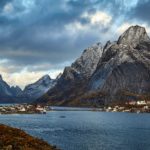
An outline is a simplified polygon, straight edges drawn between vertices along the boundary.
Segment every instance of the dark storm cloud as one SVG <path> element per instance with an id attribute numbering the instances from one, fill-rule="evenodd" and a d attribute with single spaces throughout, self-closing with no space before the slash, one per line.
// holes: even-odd
<path id="1" fill-rule="evenodd" d="M 28 3 L 26 5 L 26 10 L 21 2 L 18 4 L 19 1 L 10 1 L 1 1 L 1 9 L 3 9 L 8 2 L 13 5 L 13 12 L 7 14 L 1 13 L 0 18 L 1 33 L 0 37 L 0 41 L 1 57 L 3 56 L 10 59 L 23 63 L 35 63 L 43 61 L 54 62 L 52 63 L 64 61 L 66 59 L 71 59 L 73 56 L 71 51 L 74 51 L 74 55 L 78 55 L 79 49 L 77 49 L 78 52 L 75 51 L 73 44 L 69 44 L 72 42 L 71 38 L 67 34 L 69 33 L 63 33 L 64 26 L 65 25 L 76 20 L 78 20 L 83 11 L 85 11 L 92 2 L 78 2 L 73 1 L 65 2 L 61 0 L 57 1 L 58 2 L 52 1 L 36 1 L 32 4 Z M 25 11 L 29 11 L 27 13 L 17 14 Z M 60 34 L 61 31 L 62 34 L 55 38 L 56 34 Z M 81 20 L 82 23 L 85 23 L 85 20 Z M 20 4 L 20 9 L 18 8 Z M 23 2 L 26 3 L 26 1 Z M 49 33 L 49 35 L 46 34 Z"/>
<path id="2" fill-rule="evenodd" d="M 134 8 L 130 14 L 129 18 L 136 19 L 146 22 L 150 24 L 150 1 L 148 0 L 141 0 L 143 1 L 139 1 L 136 7 Z"/>
<path id="3" fill-rule="evenodd" d="M 84 26 L 89 25 L 91 21 L 87 18 L 81 18 L 81 16 L 84 12 L 88 12 L 90 14 L 94 14 L 97 10 L 106 12 L 112 16 L 112 24 L 118 21 L 120 13 L 126 13 L 126 9 L 123 4 L 123 1 L 113 0 L 107 1 L 109 0 L 51 0 L 0 0 L 0 59 L 5 58 L 10 60 L 14 65 L 18 64 L 22 66 L 31 65 L 36 65 L 43 63 L 48 63 L 56 65 L 62 63 L 66 61 L 71 61 L 77 57 L 78 57 L 82 50 L 93 43 L 94 44 L 95 42 L 109 40 L 104 36 L 109 30 L 109 26 L 107 27 L 98 26 L 97 31 L 93 29 L 83 32 L 81 31 L 73 33 L 74 27 L 72 27 L 72 30 L 67 30 L 66 27 L 68 25 L 75 22 L 80 22 Z M 7 7 L 7 9 L 3 9 Z M 101 33 L 100 35 L 99 30 Z"/>
<path id="4" fill-rule="evenodd" d="M 5 6 L 5 4 L 12 1 L 13 0 L 0 0 L 0 9 L 3 9 L 3 6 Z"/>

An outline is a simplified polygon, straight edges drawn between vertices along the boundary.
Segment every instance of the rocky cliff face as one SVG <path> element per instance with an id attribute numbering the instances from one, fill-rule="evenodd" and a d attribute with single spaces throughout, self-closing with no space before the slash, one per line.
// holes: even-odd
<path id="1" fill-rule="evenodd" d="M 103 48 L 101 43 L 98 43 L 84 50 L 81 56 L 82 57 L 80 57 L 73 63 L 72 64 L 70 67 L 65 67 L 64 71 L 62 75 L 62 78 L 67 79 L 76 80 L 76 78 L 88 78 L 92 75 L 96 68 L 100 58 L 101 57 L 103 52 Z"/>
<path id="2" fill-rule="evenodd" d="M 103 51 L 103 47 L 101 43 L 96 43 L 98 44 L 95 44 L 92 46 L 86 49 L 85 49 L 80 58 L 77 59 L 71 66 L 71 68 L 75 70 L 77 73 L 86 78 L 90 77 L 92 75 L 96 68 L 100 58 L 102 55 Z"/>
<path id="3" fill-rule="evenodd" d="M 3 103 L 11 102 L 15 102 L 16 97 L 23 91 L 17 86 L 15 87 L 10 87 L 3 79 L 1 75 L 0 76 L 0 102 Z"/>
<path id="4" fill-rule="evenodd" d="M 83 105 L 86 103 L 90 106 L 94 104 L 98 105 L 110 103 L 114 101 L 120 101 L 139 98 L 141 96 L 150 94 L 150 40 L 146 32 L 145 28 L 138 26 L 132 26 L 120 36 L 117 42 L 112 42 L 108 41 L 104 47 L 104 48 L 99 44 L 85 50 L 80 58 L 75 61 L 70 67 L 65 68 L 64 72 L 60 79 L 54 88 L 53 88 L 44 96 L 37 101 L 41 102 L 47 102 L 51 104 L 74 105 Z"/>
<path id="5" fill-rule="evenodd" d="M 56 84 L 56 80 L 52 79 L 51 79 L 49 75 L 44 75 L 46 76 L 41 77 L 39 80 L 34 83 L 27 85 L 21 94 L 20 97 L 23 98 L 23 101 L 28 102 L 32 102 L 36 99 L 38 98 L 44 94 Z"/>
<path id="6" fill-rule="evenodd" d="M 65 102 L 71 98 L 72 99 L 73 99 L 83 93 L 81 92 L 87 87 L 85 86 L 88 80 L 91 76 L 95 70 L 99 61 L 99 60 L 102 55 L 103 51 L 103 46 L 100 44 L 102 43 L 98 43 L 94 45 L 86 49 L 85 49 L 80 58 L 77 59 L 71 66 L 67 67 L 65 67 L 64 71 L 57 83 L 52 89 L 48 91 L 48 93 L 44 95 L 44 98 L 37 100 L 43 102 L 50 98 L 53 99 L 53 102 L 57 102 L 56 103 L 60 101 L 62 103 L 67 103 Z"/>
<path id="7" fill-rule="evenodd" d="M 106 95 L 104 99 L 106 103 L 115 100 L 128 100 L 130 95 L 126 95 L 125 93 L 129 93 L 137 95 L 145 95 L 150 93 L 150 40 L 145 30 L 145 28 L 138 26 L 132 26 L 124 33 L 120 36 L 117 42 L 117 43 L 112 44 L 105 52 L 100 60 L 100 61 L 97 68 L 88 85 L 89 91 L 99 91 L 105 94 Z"/>
<path id="8" fill-rule="evenodd" d="M 117 44 L 121 45 L 119 44 L 126 45 L 130 45 L 134 48 L 136 48 L 137 45 L 142 41 L 149 41 L 150 39 L 147 34 L 145 28 L 141 27 L 137 25 L 136 26 L 132 26 L 121 35 L 118 40 Z"/>
<path id="9" fill-rule="evenodd" d="M 27 85 L 24 90 L 21 90 L 19 86 L 9 86 L 3 79 L 1 75 L 0 78 L 0 103 L 12 103 L 16 102 L 17 103 L 21 103 L 26 102 L 24 103 L 30 102 L 30 103 L 44 94 L 55 85 L 57 81 L 60 77 L 54 80 L 55 79 L 51 79 L 49 75 L 42 76 L 39 80 L 34 83 Z"/>

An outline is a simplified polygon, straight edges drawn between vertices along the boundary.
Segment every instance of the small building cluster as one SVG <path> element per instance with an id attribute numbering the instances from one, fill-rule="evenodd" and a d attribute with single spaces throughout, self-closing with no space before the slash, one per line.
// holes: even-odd
<path id="1" fill-rule="evenodd" d="M 150 105 L 150 101 L 140 100 L 142 101 L 134 101 L 126 102 L 126 105 L 134 105 L 141 106 L 146 105 Z"/>
<path id="2" fill-rule="evenodd" d="M 117 106 L 112 106 L 106 107 L 103 109 L 107 112 L 131 112 L 140 113 L 140 112 L 142 113 L 147 112 L 145 113 L 150 113 L 150 101 L 140 100 L 142 101 L 130 101 L 125 103 L 125 105 L 121 106 L 115 105 Z"/>
<path id="3" fill-rule="evenodd" d="M 36 105 L 21 104 L 15 104 L 17 105 L 3 106 L 4 105 L 0 106 L 0 114 L 16 114 L 14 113 L 23 114 L 33 114 L 35 113 L 46 114 L 46 110 L 47 111 L 49 107 L 44 107 L 39 105 L 35 106 Z"/>
<path id="4" fill-rule="evenodd" d="M 46 114 L 46 108 L 39 105 L 36 106 L 36 111 L 40 113 Z"/>

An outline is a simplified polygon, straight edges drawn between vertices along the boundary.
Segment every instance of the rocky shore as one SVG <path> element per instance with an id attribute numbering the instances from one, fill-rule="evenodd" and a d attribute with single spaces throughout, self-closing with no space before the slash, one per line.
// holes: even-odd
<path id="1" fill-rule="evenodd" d="M 40 139 L 33 137 L 29 135 L 23 131 L 19 129 L 14 128 L 4 125 L 0 124 L 0 150 L 58 150 L 55 146 L 51 146 L 46 142 Z"/>

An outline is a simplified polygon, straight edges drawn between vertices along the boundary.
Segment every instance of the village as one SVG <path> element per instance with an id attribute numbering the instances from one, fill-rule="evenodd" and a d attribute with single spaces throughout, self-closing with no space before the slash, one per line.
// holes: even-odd
<path id="1" fill-rule="evenodd" d="M 131 101 L 127 102 L 124 104 L 120 105 L 116 105 L 106 106 L 99 108 L 91 108 L 91 111 L 95 111 L 110 112 L 122 112 L 139 113 L 150 113 L 150 101 L 140 100 L 142 101 Z M 24 104 L 15 104 L 13 105 L 0 105 L 0 114 L 46 114 L 48 110 L 49 111 L 52 111 L 53 109 L 49 106 L 38 105 Z"/>
<path id="2" fill-rule="evenodd" d="M 100 110 L 100 111 L 113 112 L 124 112 L 139 113 L 150 113 L 150 101 L 140 100 L 138 101 L 131 101 L 127 102 L 124 104 L 120 105 L 116 105 L 105 107 L 101 109 Z"/>
<path id="3" fill-rule="evenodd" d="M 1 105 L 0 108 L 0 114 L 47 114 L 45 113 L 51 109 L 47 106 L 36 105 L 26 104 L 15 104 L 13 105 L 7 105 L 9 106 L 5 105 Z"/>

